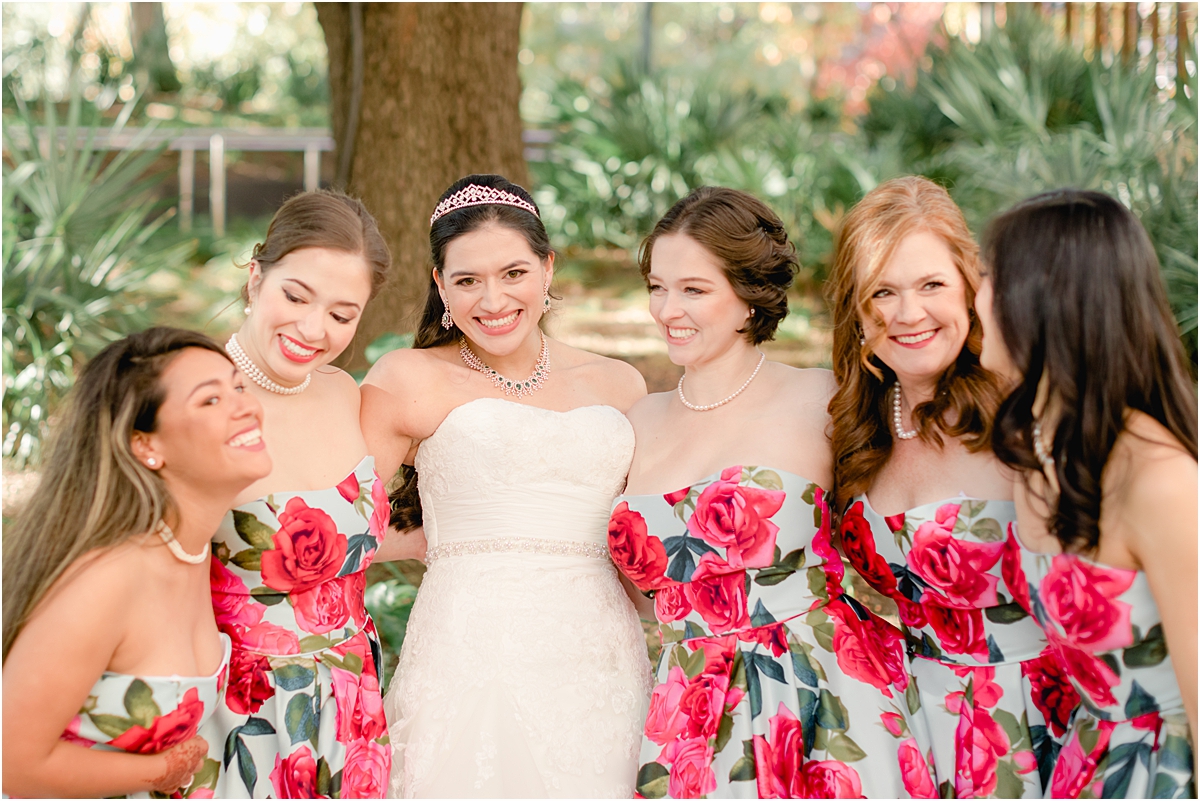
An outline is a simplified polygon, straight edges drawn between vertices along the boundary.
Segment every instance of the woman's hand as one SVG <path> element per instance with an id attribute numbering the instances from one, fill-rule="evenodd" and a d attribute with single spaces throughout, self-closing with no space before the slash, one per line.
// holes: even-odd
<path id="1" fill-rule="evenodd" d="M 158 764 L 163 768 L 161 773 L 150 780 L 152 789 L 164 793 L 169 794 L 189 785 L 197 772 L 201 769 L 208 751 L 208 742 L 199 736 L 195 737 L 163 751 L 156 755 Z"/>

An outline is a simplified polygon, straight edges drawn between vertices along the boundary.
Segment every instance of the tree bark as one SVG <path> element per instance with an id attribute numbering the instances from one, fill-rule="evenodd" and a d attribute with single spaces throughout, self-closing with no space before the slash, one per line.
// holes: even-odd
<path id="1" fill-rule="evenodd" d="M 170 56 L 162 2 L 134 2 L 130 4 L 131 24 L 131 38 L 133 45 L 135 73 L 141 82 L 153 91 L 163 93 L 174 93 L 180 90 L 181 84 Z"/>
<path id="2" fill-rule="evenodd" d="M 429 281 L 428 220 L 439 196 L 454 180 L 471 173 L 499 173 L 524 186 L 528 181 L 523 151 L 517 52 L 522 6 L 518 3 L 366 3 L 361 5 L 361 86 L 354 83 L 355 40 L 349 3 L 316 3 L 318 18 L 325 34 L 328 53 L 332 126 L 340 165 L 343 153 L 349 154 L 346 190 L 360 198 L 376 217 L 393 253 L 393 269 L 388 283 L 367 309 L 354 343 L 341 362 L 351 370 L 365 367 L 364 347 L 385 332 L 413 330 Z M 351 108 L 358 107 L 357 121 L 349 119 Z"/>

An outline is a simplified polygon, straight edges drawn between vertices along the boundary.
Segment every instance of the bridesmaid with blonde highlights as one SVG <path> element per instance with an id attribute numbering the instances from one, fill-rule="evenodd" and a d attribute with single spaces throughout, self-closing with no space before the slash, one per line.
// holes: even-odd
<path id="1" fill-rule="evenodd" d="M 1015 601 L 1020 588 L 1011 475 L 990 451 L 991 426 L 999 398 L 997 379 L 980 365 L 981 330 L 971 306 L 980 284 L 978 249 L 961 212 L 944 189 L 924 178 L 911 176 L 888 181 L 870 192 L 848 215 L 838 237 L 829 293 L 834 319 L 833 367 L 839 387 L 830 404 L 834 466 L 833 507 L 841 513 L 840 544 L 847 559 L 874 589 L 895 602 L 908 647 L 910 677 L 903 719 L 888 728 L 900 741 L 900 760 L 908 792 L 915 797 L 1041 797 L 1077 696 L 1048 652 L 1041 626 Z"/>

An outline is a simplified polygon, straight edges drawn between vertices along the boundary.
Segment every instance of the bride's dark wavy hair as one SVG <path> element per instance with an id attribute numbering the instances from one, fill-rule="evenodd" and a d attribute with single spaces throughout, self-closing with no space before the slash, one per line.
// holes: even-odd
<path id="1" fill-rule="evenodd" d="M 1059 494 L 1050 504 L 1048 527 L 1065 550 L 1092 551 L 1099 545 L 1103 471 L 1131 410 L 1141 411 L 1163 425 L 1195 459 L 1197 452 L 1197 396 L 1177 326 L 1171 313 L 1156 256 L 1148 236 L 1135 216 L 1115 199 L 1095 191 L 1064 190 L 1040 194 L 1017 205 L 991 222 L 983 241 L 983 259 L 990 272 L 994 290 L 993 315 L 1001 339 L 1022 379 L 1000 405 L 992 432 L 993 449 L 1001 461 L 1027 475 L 1042 469 L 1032 447 L 1033 406 L 1043 375 L 1061 416 L 1053 431 L 1042 431 L 1050 440 Z"/>
<path id="2" fill-rule="evenodd" d="M 539 216 L 519 207 L 500 204 L 485 204 L 456 209 L 438 218 L 430 227 L 430 248 L 434 268 L 440 276 L 444 272 L 446 250 L 455 239 L 491 224 L 501 225 L 523 235 L 532 251 L 544 262 L 553 252 L 546 230 Z M 440 325 L 445 308 L 435 280 L 431 274 L 425 303 L 414 339 L 413 348 L 432 348 L 456 342 L 463 334 L 455 324 L 448 330 Z M 391 506 L 391 525 L 402 531 L 422 525 L 417 472 L 412 466 L 402 465 L 400 472 L 400 481 L 389 495 Z M 469 185 L 496 189 L 517 197 L 538 209 L 537 205 L 527 190 L 497 174 L 473 174 L 456 181 L 439 198 L 439 204 Z"/>

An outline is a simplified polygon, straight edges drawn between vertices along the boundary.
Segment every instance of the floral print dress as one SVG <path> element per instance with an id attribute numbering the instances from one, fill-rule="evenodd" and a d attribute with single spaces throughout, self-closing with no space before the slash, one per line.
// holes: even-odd
<path id="1" fill-rule="evenodd" d="M 343 482 L 326 490 L 273 494 L 232 510 L 214 537 L 210 582 L 218 626 L 234 640 L 226 699 L 202 734 L 210 741 L 211 755 L 221 763 L 217 797 L 340 798 L 381 796 L 389 774 L 391 754 L 379 685 L 381 646 L 364 604 L 365 571 L 386 531 L 389 509 L 384 485 L 375 472 L 373 459 L 366 456 Z"/>
<path id="2" fill-rule="evenodd" d="M 889 732 L 900 731 L 907 683 L 900 632 L 841 592 L 843 565 L 830 543 L 830 519 L 823 489 L 797 475 L 758 467 L 733 466 L 692 486 L 661 496 L 621 496 L 610 517 L 609 546 L 613 561 L 637 587 L 653 594 L 663 645 L 644 735 L 636 789 L 643 798 L 745 797 L 786 798 L 895 797 L 905 792 L 898 765 L 898 742 Z"/>
<path id="3" fill-rule="evenodd" d="M 908 793 L 913 797 L 1042 797 L 1078 697 L 1051 654 L 1039 623 L 1015 599 L 1024 583 L 1015 578 L 1019 572 L 1019 548 L 1012 530 L 1016 515 L 1014 502 L 962 498 L 923 505 L 888 518 L 873 510 L 866 496 L 858 497 L 844 515 L 840 531 L 842 549 L 849 562 L 874 589 L 896 602 L 907 646 L 910 672 L 903 723 L 898 733 Z M 918 782 L 910 765 L 927 764 L 929 776 Z"/>
<path id="4" fill-rule="evenodd" d="M 223 655 L 216 672 L 204 677 L 183 677 L 176 675 L 164 677 L 140 676 L 106 672 L 97 680 L 83 706 L 62 734 L 60 739 L 86 747 L 140 754 L 156 754 L 191 739 L 217 708 L 225 688 L 231 652 L 229 637 L 222 635 Z M 128 798 L 213 798 L 219 771 L 219 761 L 208 757 L 187 788 L 169 796 L 158 792 L 130 794 Z"/>
<path id="5" fill-rule="evenodd" d="M 1047 791 L 1048 798 L 1196 798 L 1193 743 L 1179 687 L 1163 634 L 1162 621 L 1145 573 L 1101 565 L 1074 554 L 1039 554 L 1021 549 L 1029 593 L 1018 599 L 1035 613 L 1044 626 L 1051 647 L 1083 701 L 1069 721 L 1067 736 Z"/>

